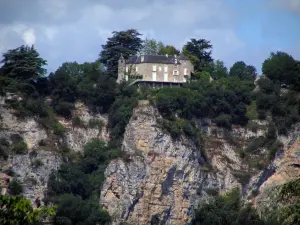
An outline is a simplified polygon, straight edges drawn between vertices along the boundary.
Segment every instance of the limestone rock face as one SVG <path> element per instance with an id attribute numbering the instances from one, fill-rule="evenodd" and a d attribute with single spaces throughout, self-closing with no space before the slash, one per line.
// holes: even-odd
<path id="1" fill-rule="evenodd" d="M 73 126 L 72 121 L 68 121 L 61 118 L 59 120 L 60 123 L 64 125 L 67 130 L 65 134 L 65 141 L 70 149 L 74 151 L 82 151 L 83 147 L 88 141 L 92 139 L 99 138 L 105 141 L 109 141 L 109 134 L 107 128 L 107 121 L 108 123 L 107 115 L 93 114 L 89 111 L 85 105 L 81 103 L 77 103 L 75 106 L 76 109 L 74 110 L 73 115 L 78 117 L 83 122 L 85 126 Z M 103 125 L 101 129 L 97 128 L 92 128 L 88 127 L 89 121 L 94 120 L 102 121 Z"/>
<path id="2" fill-rule="evenodd" d="M 49 176 L 52 171 L 58 169 L 62 161 L 61 156 L 57 153 L 49 151 L 37 150 L 25 155 L 15 155 L 10 157 L 7 162 L 6 167 L 11 167 L 15 174 L 14 176 L 22 183 L 24 190 L 23 196 L 28 199 L 29 199 L 33 202 L 38 196 L 41 200 L 44 198 L 44 194 L 47 188 L 47 184 Z"/>
<path id="3" fill-rule="evenodd" d="M 21 120 L 14 116 L 13 110 L 9 109 L 5 103 L 5 99 L 9 99 L 10 97 L 0 97 L 0 111 L 1 115 L 0 132 L 0 138 L 5 138 L 6 140 L 10 140 L 12 135 L 17 135 L 23 138 L 28 147 L 28 154 L 23 154 L 19 155 L 15 154 L 10 154 L 8 159 L 6 160 L 0 158 L 0 167 L 1 171 L 7 171 L 11 170 L 14 174 L 14 177 L 20 181 L 24 189 L 23 196 L 33 201 L 39 196 L 41 200 L 44 196 L 44 192 L 46 189 L 49 175 L 52 169 L 57 170 L 61 162 L 61 158 L 59 154 L 55 152 L 41 150 L 39 144 L 40 140 L 45 140 L 48 136 L 45 130 L 32 118 Z M 6 189 L 8 184 L 2 187 Z"/>
<path id="4" fill-rule="evenodd" d="M 204 163 L 205 161 L 201 153 L 201 149 L 197 148 L 193 142 L 185 137 L 181 137 L 178 141 L 173 140 L 167 132 L 161 130 L 158 125 L 159 114 L 152 106 L 144 104 L 137 107 L 134 111 L 125 133 L 122 147 L 124 152 L 130 156 L 128 160 L 124 161 L 120 159 L 112 161 L 108 166 L 105 173 L 106 179 L 102 187 L 100 203 L 106 209 L 114 219 L 113 224 L 123 222 L 127 224 L 171 224 L 178 225 L 187 224 L 190 220 L 194 207 L 198 204 L 197 200 L 208 198 L 208 190 L 224 191 L 240 184 L 231 172 L 235 169 L 241 170 L 244 166 L 238 155 L 234 150 L 234 145 L 224 138 L 224 133 L 222 129 L 213 132 L 217 134 L 213 137 L 210 122 L 204 125 L 199 122 L 201 129 L 206 131 L 209 138 L 205 137 L 205 148 L 207 152 L 207 157 L 214 169 L 209 169 Z M 258 134 L 242 129 L 235 129 L 238 140 L 244 144 L 252 137 Z"/>
<path id="5" fill-rule="evenodd" d="M 0 126 L 0 137 L 7 138 L 14 134 L 19 134 L 24 140 L 27 144 L 29 150 L 33 149 L 34 147 L 38 146 L 39 141 L 40 141 L 47 138 L 47 134 L 45 130 L 40 128 L 40 127 L 36 121 L 32 118 L 25 120 L 21 120 L 14 116 L 13 114 L 13 110 L 8 108 L 6 104 L 5 105 L 5 100 L 8 98 L 2 97 L 0 99 L 0 111 L 1 115 Z"/>
<path id="6" fill-rule="evenodd" d="M 291 130 L 287 136 L 279 138 L 284 145 L 284 151 L 276 157 L 272 165 L 273 169 L 273 173 L 264 182 L 259 188 L 259 194 L 255 200 L 255 204 L 259 211 L 262 213 L 269 208 L 277 206 L 282 203 L 276 201 L 276 196 L 278 193 L 280 186 L 288 182 L 296 179 L 300 179 L 300 124 L 296 124 Z"/>
<path id="7" fill-rule="evenodd" d="M 107 118 L 98 114 L 92 115 L 84 105 L 80 104 L 76 104 L 76 109 L 74 113 L 87 125 L 90 119 L 98 119 L 104 122 L 102 129 L 85 127 L 73 127 L 71 121 L 68 121 L 58 118 L 67 130 L 64 137 L 57 137 L 48 131 L 48 132 L 33 118 L 18 119 L 14 114 L 14 110 L 8 107 L 5 100 L 16 99 L 21 100 L 21 98 L 12 94 L 9 94 L 3 97 L 0 97 L 0 137 L 12 143 L 11 136 L 17 136 L 23 138 L 28 147 L 28 153 L 19 155 L 10 152 L 7 160 L 0 158 L 0 190 L 2 187 L 3 195 L 7 190 L 8 171 L 12 171 L 14 173 L 14 177 L 19 180 L 24 188 L 24 196 L 33 202 L 38 197 L 43 200 L 49 176 L 52 170 L 57 170 L 62 162 L 62 155 L 58 152 L 60 144 L 67 144 L 71 151 L 81 151 L 85 143 L 94 138 L 100 138 L 107 141 L 109 137 L 106 127 L 107 122 Z M 12 178 L 10 175 L 9 177 L 10 181 Z M 40 144 L 42 140 L 44 144 Z"/>

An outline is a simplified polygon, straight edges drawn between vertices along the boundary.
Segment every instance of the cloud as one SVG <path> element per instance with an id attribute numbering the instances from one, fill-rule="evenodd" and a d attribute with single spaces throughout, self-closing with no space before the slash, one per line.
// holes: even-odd
<path id="1" fill-rule="evenodd" d="M 25 43 L 25 44 L 30 46 L 35 44 L 36 40 L 36 38 L 35 31 L 32 29 L 28 29 L 24 31 L 22 37 Z"/>
<path id="2" fill-rule="evenodd" d="M 59 31 L 60 30 L 56 27 L 47 27 L 45 28 L 44 29 L 44 33 L 48 41 L 53 41 L 56 37 Z"/>
<path id="3" fill-rule="evenodd" d="M 283 8 L 296 13 L 300 13 L 300 0 L 271 0 L 270 2 L 272 6 L 274 6 L 280 9 L 282 9 Z"/>

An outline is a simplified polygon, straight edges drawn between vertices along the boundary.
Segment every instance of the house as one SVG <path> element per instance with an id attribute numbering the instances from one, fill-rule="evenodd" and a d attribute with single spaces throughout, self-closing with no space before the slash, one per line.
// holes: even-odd
<path id="1" fill-rule="evenodd" d="M 194 68 L 190 60 L 186 57 L 182 55 L 178 56 L 176 55 L 172 56 L 164 55 L 148 55 L 132 56 L 125 60 L 122 54 L 118 62 L 118 77 L 117 81 L 118 83 L 124 80 L 128 81 L 132 81 L 131 84 L 135 84 L 136 83 L 140 84 L 142 83 L 154 86 L 175 85 L 180 85 L 184 83 L 189 80 L 194 69 Z"/>

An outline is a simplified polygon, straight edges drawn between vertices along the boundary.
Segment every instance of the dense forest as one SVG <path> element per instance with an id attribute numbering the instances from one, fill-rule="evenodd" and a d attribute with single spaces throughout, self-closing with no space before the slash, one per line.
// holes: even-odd
<path id="1" fill-rule="evenodd" d="M 267 119 L 270 123 L 267 137 L 258 139 L 248 148 L 244 150 L 243 155 L 251 154 L 251 150 L 258 146 L 266 146 L 268 150 L 269 160 L 273 159 L 281 144 L 275 141 L 279 134 L 285 135 L 293 124 L 300 121 L 300 103 L 299 99 L 300 83 L 300 63 L 287 53 L 281 52 L 272 53 L 262 64 L 263 76 L 255 82 L 257 75 L 256 68 L 240 60 L 227 69 L 223 62 L 212 58 L 212 43 L 204 39 L 192 39 L 185 44 L 181 50 L 153 39 L 142 40 L 139 31 L 131 29 L 125 31 L 113 32 L 102 47 L 97 60 L 80 64 L 76 62 L 65 62 L 54 72 L 47 74 L 45 68 L 47 61 L 41 57 L 34 46 L 22 46 L 4 52 L 0 72 L 0 94 L 15 93 L 22 97 L 22 101 L 10 100 L 6 103 L 15 110 L 17 116 L 21 118 L 33 117 L 46 129 L 59 137 L 65 132 L 63 126 L 57 121 L 56 116 L 61 116 L 75 123 L 80 123 L 77 118 L 72 117 L 72 111 L 78 101 L 85 103 L 91 111 L 108 114 L 111 140 L 108 144 L 98 140 L 89 141 L 84 148 L 84 154 L 73 159 L 67 157 L 58 171 L 53 172 L 49 180 L 49 187 L 44 200 L 46 204 L 51 202 L 57 204 L 55 224 L 65 225 L 78 224 L 103 224 L 111 219 L 108 213 L 99 207 L 99 188 L 104 180 L 104 171 L 108 162 L 116 157 L 128 158 L 119 150 L 126 126 L 139 99 L 149 99 L 162 115 L 161 126 L 175 138 L 185 134 L 201 146 L 201 133 L 193 122 L 194 118 L 210 118 L 216 125 L 229 130 L 236 125 L 256 128 L 252 121 L 258 119 Z M 126 58 L 137 53 L 146 54 L 183 54 L 189 58 L 195 67 L 193 79 L 181 87 L 155 89 L 137 88 L 124 83 L 116 84 L 118 61 L 121 54 Z M 233 192 L 204 205 L 195 212 L 194 224 L 273 224 L 260 219 L 256 212 L 249 207 L 242 207 L 239 194 Z M 7 157 L 6 147 L 0 146 L 1 157 Z"/>

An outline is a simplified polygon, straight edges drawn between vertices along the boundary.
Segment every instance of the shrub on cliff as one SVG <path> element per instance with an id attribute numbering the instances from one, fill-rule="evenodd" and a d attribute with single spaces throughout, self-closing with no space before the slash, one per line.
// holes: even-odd
<path id="1" fill-rule="evenodd" d="M 12 145 L 12 151 L 16 153 L 17 154 L 24 154 L 28 152 L 28 150 L 27 143 L 22 140 L 20 141 L 14 142 Z"/>
<path id="2" fill-rule="evenodd" d="M 19 195 L 23 193 L 24 189 L 22 185 L 17 179 L 13 179 L 9 184 L 8 189 L 10 194 L 13 195 Z"/>
<path id="3" fill-rule="evenodd" d="M 249 205 L 243 206 L 241 197 L 239 189 L 234 189 L 224 194 L 216 197 L 205 203 L 200 203 L 199 207 L 194 211 L 194 217 L 191 223 L 193 225 L 274 225 L 279 224 L 264 220 L 265 219 L 260 218 L 256 210 Z"/>
<path id="4" fill-rule="evenodd" d="M 121 152 L 115 149 L 111 149 L 107 144 L 97 139 L 88 142 L 84 147 L 84 153 L 80 160 L 76 162 L 70 162 L 62 164 L 58 170 L 59 171 L 53 171 L 49 178 L 46 202 L 50 201 L 54 202 L 58 205 L 57 214 L 55 218 L 56 223 L 61 224 L 71 224 L 75 221 L 85 224 L 94 224 L 97 222 L 102 222 L 109 221 L 108 213 L 101 208 L 98 201 L 99 197 L 99 190 L 105 178 L 104 175 L 104 171 L 107 165 L 110 160 L 121 156 Z"/>

